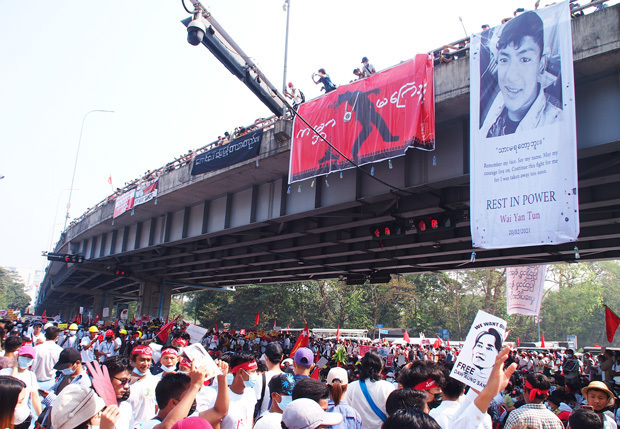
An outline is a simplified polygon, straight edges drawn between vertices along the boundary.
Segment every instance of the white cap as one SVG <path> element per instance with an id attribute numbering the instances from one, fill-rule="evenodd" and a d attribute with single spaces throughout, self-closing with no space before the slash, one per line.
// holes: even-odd
<path id="1" fill-rule="evenodd" d="M 340 367 L 334 367 L 330 369 L 330 370 L 327 376 L 327 384 L 332 386 L 334 380 L 338 380 L 341 385 L 348 385 L 348 375 L 345 369 Z"/>
<path id="2" fill-rule="evenodd" d="M 282 417 L 282 421 L 288 429 L 314 429 L 322 425 L 331 426 L 342 423 L 343 419 L 343 415 L 337 412 L 325 412 L 319 404 L 313 400 L 306 398 L 300 398 L 291 402 L 285 409 Z"/>

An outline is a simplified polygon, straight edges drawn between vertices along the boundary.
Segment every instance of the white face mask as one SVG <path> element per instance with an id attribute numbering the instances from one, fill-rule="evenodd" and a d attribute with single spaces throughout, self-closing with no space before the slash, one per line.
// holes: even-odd
<path id="1" fill-rule="evenodd" d="M 165 373 L 170 373 L 175 371 L 175 367 L 170 368 L 165 366 L 166 365 L 162 365 L 161 368 Z"/>
<path id="2" fill-rule="evenodd" d="M 29 368 L 32 364 L 34 360 L 34 359 L 31 358 L 26 356 L 19 356 L 18 359 L 18 365 L 21 369 L 25 369 Z"/>

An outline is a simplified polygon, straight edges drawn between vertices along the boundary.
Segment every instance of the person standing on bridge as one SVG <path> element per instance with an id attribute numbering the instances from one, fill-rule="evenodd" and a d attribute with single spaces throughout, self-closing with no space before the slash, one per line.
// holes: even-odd
<path id="1" fill-rule="evenodd" d="M 313 73 L 312 78 L 315 84 L 323 84 L 322 90 L 324 90 L 326 94 L 337 89 L 336 85 L 332 82 L 329 76 L 326 72 L 324 68 L 318 69 L 318 73 Z"/>

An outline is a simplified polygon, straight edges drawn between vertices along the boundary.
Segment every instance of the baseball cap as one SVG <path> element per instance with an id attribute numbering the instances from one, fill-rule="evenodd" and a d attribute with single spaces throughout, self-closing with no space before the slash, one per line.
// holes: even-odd
<path id="1" fill-rule="evenodd" d="M 313 429 L 322 425 L 331 426 L 339 424 L 343 421 L 343 415 L 337 412 L 325 412 L 320 405 L 312 399 L 304 398 L 299 398 L 291 402 L 286 408 L 282 416 L 282 421 L 288 429 Z"/>
<path id="2" fill-rule="evenodd" d="M 29 356 L 34 359 L 36 356 L 36 351 L 33 346 L 26 345 L 21 347 L 20 347 L 18 351 L 18 356 Z"/>
<path id="3" fill-rule="evenodd" d="M 293 375 L 288 373 L 282 373 L 272 377 L 268 384 L 270 392 L 278 393 L 284 395 L 291 396 L 295 382 Z"/>
<path id="4" fill-rule="evenodd" d="M 62 370 L 67 368 L 76 362 L 81 361 L 81 357 L 80 353 L 74 348 L 70 347 L 63 350 L 60 354 L 58 362 L 52 367 L 57 370 Z"/>
<path id="5" fill-rule="evenodd" d="M 364 56 L 365 57 L 363 57 L 361 62 L 365 62 L 368 61 L 368 58 Z"/>
<path id="6" fill-rule="evenodd" d="M 265 353 L 264 353 L 271 362 L 278 363 L 280 362 L 283 356 L 283 351 L 282 347 L 278 342 L 272 342 L 267 345 L 265 349 Z"/>
<path id="7" fill-rule="evenodd" d="M 43 326 L 43 323 L 40 321 L 35 321 L 33 325 L 34 326 Z"/>
<path id="8" fill-rule="evenodd" d="M 314 354 L 309 348 L 303 347 L 298 349 L 294 356 L 294 360 L 297 364 L 302 366 L 309 367 L 314 363 Z"/>
<path id="9" fill-rule="evenodd" d="M 341 385 L 348 385 L 348 375 L 345 369 L 340 367 L 334 367 L 330 369 L 327 378 L 327 384 L 331 386 L 335 380 L 339 381 Z"/>
<path id="10" fill-rule="evenodd" d="M 105 407 L 105 402 L 90 388 L 77 384 L 70 384 L 62 390 L 62 391 L 54 401 L 54 406 L 51 413 L 52 425 L 55 429 L 69 429 L 77 427 L 90 419 Z"/>

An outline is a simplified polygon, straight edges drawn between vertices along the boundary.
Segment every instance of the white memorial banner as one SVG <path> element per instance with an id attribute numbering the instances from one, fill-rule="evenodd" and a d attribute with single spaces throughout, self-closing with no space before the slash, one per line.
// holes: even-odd
<path id="1" fill-rule="evenodd" d="M 506 321 L 483 311 L 479 310 L 467 336 L 450 376 L 466 384 L 479 391 L 485 386 L 497 356 L 501 350 L 506 328 Z"/>
<path id="2" fill-rule="evenodd" d="M 117 197 L 115 203 L 113 218 L 117 217 L 129 210 L 133 209 L 134 205 L 135 198 L 136 192 L 135 188 Z"/>
<path id="3" fill-rule="evenodd" d="M 531 316 L 538 316 L 539 314 L 542 300 L 546 269 L 546 265 L 527 266 L 511 267 L 507 268 L 507 315 L 520 314 Z"/>
<path id="4" fill-rule="evenodd" d="M 472 36 L 470 52 L 470 130 L 470 183 L 471 233 L 474 248 L 500 248 L 562 243 L 576 240 L 579 234 L 577 158 L 572 43 L 570 15 L 568 1 L 545 8 L 519 14 L 505 24 Z"/>

